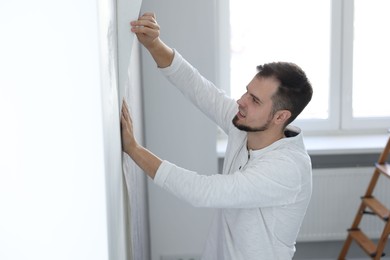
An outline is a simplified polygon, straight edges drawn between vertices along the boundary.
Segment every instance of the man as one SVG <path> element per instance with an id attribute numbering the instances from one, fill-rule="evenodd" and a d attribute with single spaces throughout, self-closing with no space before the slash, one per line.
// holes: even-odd
<path id="1" fill-rule="evenodd" d="M 131 22 L 131 31 L 135 33 L 141 43 L 150 53 L 163 74 L 187 97 L 202 111 L 228 134 L 229 139 L 225 159 L 223 173 L 209 176 L 201 175 L 160 159 L 138 144 L 134 137 L 132 123 L 126 103 L 123 104 L 121 117 L 123 149 L 145 172 L 155 183 L 182 199 L 198 207 L 211 207 L 219 209 L 212 224 L 203 254 L 202 259 L 211 260 L 292 259 L 295 249 L 295 242 L 310 199 L 312 186 L 311 177 L 311 162 L 304 146 L 300 130 L 289 125 L 311 100 L 312 88 L 304 72 L 296 64 L 282 62 L 266 64 L 258 67 L 258 72 L 248 85 L 246 93 L 236 102 L 228 97 L 202 76 L 176 51 L 164 44 L 159 37 L 159 27 L 153 13 L 146 13 L 136 21 Z"/>

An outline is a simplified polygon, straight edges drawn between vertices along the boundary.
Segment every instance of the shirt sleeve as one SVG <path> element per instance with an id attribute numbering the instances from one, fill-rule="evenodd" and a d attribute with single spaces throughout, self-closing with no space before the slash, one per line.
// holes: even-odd
<path id="1" fill-rule="evenodd" d="M 213 83 L 205 78 L 174 49 L 174 56 L 171 66 L 164 68 L 160 68 L 160 70 L 165 77 L 175 86 L 180 90 L 183 95 L 187 98 L 208 117 L 223 129 L 227 133 L 231 125 L 231 120 L 238 110 L 238 106 L 234 100 L 226 95 L 222 90 L 217 88 Z"/>
<path id="2" fill-rule="evenodd" d="M 250 166 L 244 171 L 238 171 L 228 175 L 201 175 L 195 172 L 181 168 L 167 161 L 163 161 L 157 172 L 155 179 L 155 183 L 176 196 L 196 207 L 227 208 L 252 208 L 274 206 L 287 205 L 295 202 L 297 195 L 301 188 L 299 173 L 290 167 L 292 166 L 285 163 L 274 168 L 269 168 L 270 164 L 266 162 L 256 165 Z M 284 174 L 275 174 L 272 170 L 284 171 Z"/>

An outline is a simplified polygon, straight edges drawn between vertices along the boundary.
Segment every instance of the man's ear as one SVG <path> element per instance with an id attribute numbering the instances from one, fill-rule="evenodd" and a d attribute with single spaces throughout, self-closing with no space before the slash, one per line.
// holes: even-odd
<path id="1" fill-rule="evenodd" d="M 282 125 L 284 125 L 287 120 L 291 117 L 291 112 L 288 110 L 280 110 L 276 112 L 274 116 L 274 120 L 275 124 Z"/>

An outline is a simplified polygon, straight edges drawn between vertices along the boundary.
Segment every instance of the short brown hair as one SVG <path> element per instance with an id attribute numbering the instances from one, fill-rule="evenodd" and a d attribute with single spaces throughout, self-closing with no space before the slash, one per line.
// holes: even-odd
<path id="1" fill-rule="evenodd" d="M 293 63 L 287 62 L 272 62 L 257 66 L 258 73 L 257 74 L 258 77 L 275 77 L 280 83 L 277 90 L 272 96 L 273 106 L 273 114 L 280 110 L 287 110 L 291 112 L 291 116 L 286 123 L 285 126 L 291 123 L 303 110 L 311 100 L 313 92 L 312 86 L 305 73 L 300 67 Z"/>

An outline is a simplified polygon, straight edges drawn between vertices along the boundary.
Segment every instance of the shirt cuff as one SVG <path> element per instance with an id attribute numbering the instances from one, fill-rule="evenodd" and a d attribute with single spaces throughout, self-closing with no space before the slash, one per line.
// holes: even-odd
<path id="1" fill-rule="evenodd" d="M 166 180 L 167 179 L 173 164 L 169 162 L 164 160 L 159 167 L 154 178 L 154 183 L 161 187 L 163 187 Z"/>
<path id="2" fill-rule="evenodd" d="M 183 61 L 183 59 L 181 55 L 174 49 L 173 48 L 174 56 L 171 65 L 167 67 L 163 68 L 159 68 L 159 69 L 165 76 L 169 76 L 175 73 L 180 67 Z"/>

